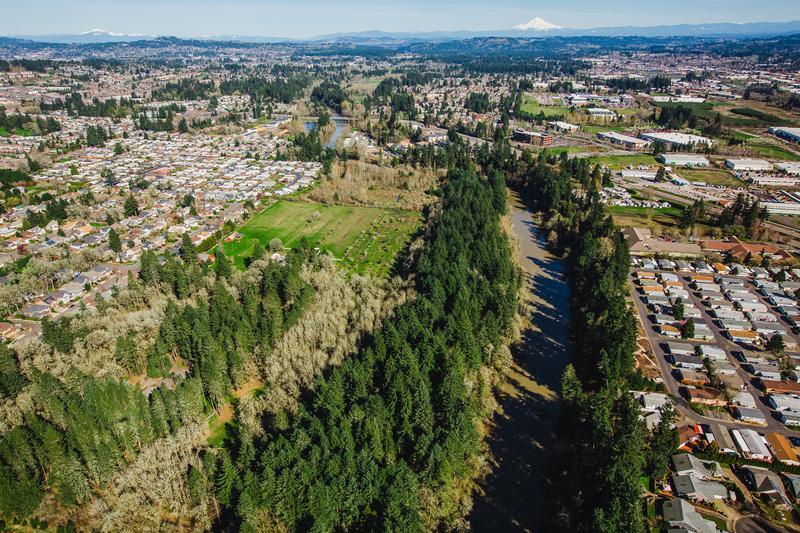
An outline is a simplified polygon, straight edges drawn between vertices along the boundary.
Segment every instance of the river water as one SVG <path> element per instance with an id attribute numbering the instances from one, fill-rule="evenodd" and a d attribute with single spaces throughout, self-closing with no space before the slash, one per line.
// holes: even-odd
<path id="1" fill-rule="evenodd" d="M 506 382 L 499 392 L 500 411 L 495 415 L 487 441 L 495 463 L 491 472 L 480 484 L 480 494 L 475 494 L 473 510 L 469 518 L 473 530 L 481 532 L 544 531 L 543 526 L 555 510 L 555 504 L 547 500 L 552 494 L 552 481 L 557 473 L 554 466 L 557 462 L 555 431 L 559 406 L 560 380 L 569 358 L 568 343 L 568 286 L 564 277 L 563 262 L 546 249 L 544 237 L 518 196 L 513 194 L 511 210 L 514 228 L 519 244 L 519 261 L 525 273 L 524 291 L 531 302 L 532 312 L 521 342 L 511 350 L 515 361 L 506 373 Z"/>
<path id="2" fill-rule="evenodd" d="M 341 120 L 336 117 L 331 118 L 335 128 L 325 145 L 326 148 L 334 148 L 338 139 L 341 135 L 347 123 L 347 120 Z M 304 123 L 304 126 L 307 132 L 315 129 L 317 125 L 316 122 L 310 121 Z"/>

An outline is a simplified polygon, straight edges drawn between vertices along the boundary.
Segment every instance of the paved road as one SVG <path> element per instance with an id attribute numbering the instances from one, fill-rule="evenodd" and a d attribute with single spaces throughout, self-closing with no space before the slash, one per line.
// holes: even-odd
<path id="1" fill-rule="evenodd" d="M 512 208 L 513 223 L 519 242 L 520 262 L 525 274 L 525 288 L 532 304 L 532 314 L 521 344 L 513 349 L 514 363 L 506 374 L 506 382 L 499 394 L 501 411 L 494 417 L 488 443 L 495 461 L 492 472 L 479 484 L 483 494 L 475 496 L 473 510 L 469 518 L 473 530 L 480 532 L 521 531 L 544 531 L 543 521 L 553 516 L 552 507 L 545 503 L 552 490 L 551 478 L 558 448 L 554 431 L 558 414 L 560 381 L 569 357 L 567 344 L 568 332 L 568 286 L 563 277 L 562 262 L 547 251 L 542 238 L 528 211 L 516 199 Z"/>
<path id="2" fill-rule="evenodd" d="M 758 517 L 742 517 L 735 522 L 734 527 L 735 533 L 787 533 L 786 529 L 771 524 L 762 518 Z"/>
<path id="3" fill-rule="evenodd" d="M 722 335 L 721 330 L 714 322 L 715 319 L 708 314 L 708 309 L 691 289 L 685 286 L 695 307 L 701 310 L 703 320 L 711 329 L 715 337 L 715 342 L 688 341 L 684 339 L 668 339 L 657 334 L 647 317 L 649 313 L 636 286 L 632 284 L 632 297 L 642 323 L 645 334 L 653 350 L 655 358 L 659 366 L 667 391 L 675 400 L 677 409 L 689 419 L 697 423 L 714 423 L 723 425 L 729 429 L 746 428 L 761 430 L 768 430 L 795 437 L 800 437 L 800 432 L 790 430 L 772 416 L 772 410 L 761 400 L 763 393 L 753 385 L 752 380 L 753 376 L 742 368 L 740 362 L 731 355 L 731 351 L 743 351 L 742 347 L 732 342 Z M 683 343 L 713 345 L 725 349 L 728 361 L 734 365 L 739 376 L 744 381 L 746 388 L 756 399 L 757 405 L 767 419 L 767 426 L 763 426 L 723 420 L 713 417 L 701 415 L 691 409 L 685 399 L 679 395 L 678 389 L 679 385 L 671 374 L 672 368 L 666 359 L 662 344 L 670 341 Z M 678 273 L 679 277 L 683 278 L 686 274 Z M 682 279 L 682 283 L 686 286 L 686 281 Z M 755 288 L 749 287 L 752 293 Z"/>

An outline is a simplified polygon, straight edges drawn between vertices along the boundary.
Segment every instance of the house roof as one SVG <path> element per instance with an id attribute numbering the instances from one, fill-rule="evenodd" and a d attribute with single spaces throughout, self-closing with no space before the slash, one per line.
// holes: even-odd
<path id="1" fill-rule="evenodd" d="M 670 531 L 677 530 L 691 531 L 698 533 L 716 533 L 718 530 L 715 523 L 702 517 L 693 505 L 682 499 L 671 499 L 664 502 L 663 511 L 664 520 L 668 522 L 671 526 Z"/>
<path id="2" fill-rule="evenodd" d="M 765 437 L 773 453 L 778 461 L 790 464 L 800 464 L 800 460 L 795 452 L 793 447 L 786 437 L 784 435 L 777 433 L 766 433 Z"/>
<path id="3" fill-rule="evenodd" d="M 676 493 L 680 496 L 686 496 L 712 502 L 716 499 L 723 499 L 728 497 L 728 492 L 724 485 L 713 481 L 702 480 L 693 474 L 673 476 L 673 484 L 675 485 Z"/>
<path id="4" fill-rule="evenodd" d="M 672 461 L 674 469 L 680 474 L 694 473 L 698 478 L 705 479 L 710 479 L 721 475 L 721 467 L 718 462 L 710 461 L 702 461 L 696 457 L 688 453 L 672 454 Z"/>
<path id="5" fill-rule="evenodd" d="M 779 474 L 766 468 L 747 465 L 743 465 L 742 470 L 746 471 L 748 475 L 748 480 L 751 486 L 751 490 L 764 494 L 774 494 L 785 503 L 788 503 L 788 498 L 785 493 L 785 489 Z"/>

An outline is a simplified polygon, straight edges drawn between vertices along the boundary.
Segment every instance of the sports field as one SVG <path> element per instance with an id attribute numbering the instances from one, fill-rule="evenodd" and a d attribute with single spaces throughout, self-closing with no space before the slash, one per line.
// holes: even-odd
<path id="1" fill-rule="evenodd" d="M 290 248 L 298 246 L 302 238 L 306 237 L 312 246 L 331 252 L 349 270 L 359 273 L 387 275 L 396 255 L 406 244 L 410 235 L 420 224 L 420 215 L 416 212 L 391 209 L 329 205 L 288 201 L 281 200 L 274 203 L 256 215 L 238 230 L 242 237 L 224 245 L 226 253 L 233 258 L 238 266 L 243 267 L 245 258 L 252 254 L 253 247 L 258 240 L 266 249 L 272 239 L 280 239 L 284 246 Z"/>

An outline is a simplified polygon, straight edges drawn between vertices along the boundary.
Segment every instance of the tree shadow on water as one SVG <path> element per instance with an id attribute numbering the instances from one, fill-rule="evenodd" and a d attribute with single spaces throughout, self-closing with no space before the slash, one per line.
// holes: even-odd
<path id="1" fill-rule="evenodd" d="M 514 223 L 520 242 L 520 261 L 526 274 L 526 286 L 532 297 L 532 311 L 529 327 L 524 331 L 521 341 L 512 348 L 514 363 L 507 373 L 506 384 L 499 390 L 498 397 L 501 409 L 492 420 L 493 427 L 487 441 L 495 463 L 491 472 L 480 483 L 481 494 L 475 494 L 473 509 L 469 518 L 473 530 L 490 532 L 513 531 L 542 531 L 542 525 L 554 512 L 555 506 L 548 502 L 548 496 L 552 494 L 557 443 L 555 433 L 559 404 L 560 380 L 568 360 L 568 286 L 563 276 L 562 261 L 546 252 L 542 236 L 524 211 L 514 210 Z"/>

